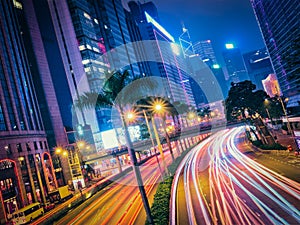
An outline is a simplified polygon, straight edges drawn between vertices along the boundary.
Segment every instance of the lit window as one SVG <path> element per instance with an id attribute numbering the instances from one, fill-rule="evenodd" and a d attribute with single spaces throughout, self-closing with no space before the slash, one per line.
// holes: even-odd
<path id="1" fill-rule="evenodd" d="M 105 23 L 104 28 L 107 29 L 108 29 L 108 27 Z"/>
<path id="2" fill-rule="evenodd" d="M 95 52 L 100 52 L 99 49 L 95 48 L 94 46 L 93 49 Z"/>
<path id="3" fill-rule="evenodd" d="M 15 0 L 13 0 L 14 7 L 19 8 L 17 9 L 22 9 L 22 5 L 19 1 Z"/>
<path id="4" fill-rule="evenodd" d="M 92 49 L 92 47 L 88 44 L 85 46 L 89 49 Z"/>
<path id="5" fill-rule="evenodd" d="M 90 60 L 88 59 L 84 59 L 86 60 L 82 60 L 82 64 L 85 64 L 83 65 L 90 63 Z"/>
<path id="6" fill-rule="evenodd" d="M 80 45 L 79 48 L 80 51 L 85 50 L 85 48 L 86 50 L 85 45 Z"/>
<path id="7" fill-rule="evenodd" d="M 91 70 L 91 68 L 90 67 L 86 67 L 85 70 L 85 72 L 90 72 Z"/>
<path id="8" fill-rule="evenodd" d="M 84 13 L 84 17 L 90 20 L 91 19 L 90 15 L 85 12 Z"/>
<path id="9" fill-rule="evenodd" d="M 99 24 L 97 19 L 94 19 L 94 22 L 97 24 Z"/>

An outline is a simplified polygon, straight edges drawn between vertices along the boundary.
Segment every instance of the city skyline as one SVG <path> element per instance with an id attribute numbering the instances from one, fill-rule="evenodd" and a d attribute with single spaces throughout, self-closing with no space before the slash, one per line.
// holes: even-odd
<path id="1" fill-rule="evenodd" d="M 297 20 L 300 10 L 296 0 L 248 0 L 241 2 L 237 0 L 165 0 L 141 1 L 119 0 L 1 0 L 0 5 L 0 140 L 0 224 L 145 224 L 185 224 L 299 224 L 300 220 L 300 176 L 295 168 L 300 168 L 300 78 L 299 74 L 300 34 Z"/>
<path id="2" fill-rule="evenodd" d="M 155 0 L 153 1 L 157 8 L 161 24 L 173 35 L 178 43 L 178 38 L 182 32 L 182 22 L 189 31 L 193 43 L 209 39 L 212 41 L 212 45 L 216 53 L 218 63 L 224 64 L 221 51 L 225 48 L 225 43 L 231 42 L 240 49 L 243 54 L 254 50 L 263 48 L 265 46 L 252 8 L 249 0 L 244 1 L 234 0 L 226 1 L 218 0 L 212 1 L 196 0 L 187 0 L 189 1 L 177 0 L 173 1 L 169 0 Z M 126 8 L 128 0 L 123 0 L 123 4 Z M 142 2 L 149 2 L 147 1 L 139 1 Z"/>

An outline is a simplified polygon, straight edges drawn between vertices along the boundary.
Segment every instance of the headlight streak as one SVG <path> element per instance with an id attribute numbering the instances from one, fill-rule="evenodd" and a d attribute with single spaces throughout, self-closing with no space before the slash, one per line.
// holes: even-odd
<path id="1" fill-rule="evenodd" d="M 227 146 L 231 154 L 235 156 L 244 167 L 267 188 L 267 190 L 256 182 L 246 174 L 243 172 L 238 173 L 238 169 L 232 162 L 231 165 L 234 169 L 235 167 L 234 173 L 235 173 L 255 188 L 263 193 L 271 199 L 292 216 L 298 221 L 300 220 L 299 214 L 299 210 L 297 209 L 291 204 L 282 196 L 267 184 L 263 179 L 268 180 L 272 175 L 268 173 L 261 169 L 258 170 L 260 171 L 255 171 L 248 167 L 245 163 L 246 162 L 244 161 L 249 162 L 249 161 L 254 162 L 253 160 L 249 160 L 249 158 L 240 153 L 240 152 L 236 147 L 234 143 L 234 139 L 232 138 L 230 142 Z M 238 130 L 232 135 L 237 136 L 239 132 Z M 277 186 L 282 189 L 280 185 L 278 185 L 278 181 L 276 181 Z M 287 185 L 283 185 L 285 186 L 285 191 L 287 189 Z M 275 216 L 278 220 L 277 214 L 276 216 Z M 272 213 L 274 215 L 273 210 Z M 256 161 L 255 164 L 257 164 Z M 228 159 L 227 160 L 230 162 Z M 263 174 L 264 176 L 261 175 Z M 275 197 L 272 196 L 274 195 Z"/>
<path id="2" fill-rule="evenodd" d="M 192 160 L 191 159 L 192 165 L 192 178 L 195 188 L 196 186 L 195 190 L 198 198 L 199 205 L 203 213 L 206 224 L 210 223 L 211 225 L 211 212 L 207 210 L 209 209 L 208 205 L 206 201 L 204 203 L 205 196 L 204 198 L 203 194 L 201 190 L 199 190 L 198 179 L 196 178 L 196 174 L 198 174 L 196 167 L 197 163 L 197 158 L 200 152 L 199 150 L 194 156 Z M 201 195 L 200 193 L 201 191 Z"/>
<path id="3" fill-rule="evenodd" d="M 242 155 L 242 157 L 240 157 L 240 162 L 247 170 L 251 172 L 255 178 L 261 182 L 267 189 L 271 191 L 271 193 L 266 190 L 265 191 L 261 185 L 260 185 L 247 175 L 245 173 L 241 173 L 243 174 L 252 182 L 252 186 L 253 186 L 261 191 L 278 204 L 282 206 L 282 208 L 286 210 L 289 214 L 296 215 L 295 219 L 297 219 L 300 223 L 300 213 L 298 209 L 297 209 L 291 204 L 265 181 L 265 180 L 269 180 L 269 178 L 273 176 L 261 169 L 259 169 L 258 173 L 253 170 L 247 166 L 244 162 L 245 160 L 246 162 L 248 158 Z M 284 186 L 284 190 L 287 190 L 287 186 L 283 184 L 280 181 L 276 181 L 276 186 L 282 189 L 282 186 Z M 239 152 L 235 145 L 232 145 L 232 149 L 237 152 Z M 272 197 L 272 194 L 279 199 L 278 201 L 277 199 Z M 235 167 L 233 164 L 231 166 Z M 283 204 L 280 202 L 282 200 Z M 297 197 L 299 198 L 299 194 Z M 264 176 L 260 175 L 263 174 Z M 295 194 L 294 192 L 293 195 Z"/>
<path id="4" fill-rule="evenodd" d="M 300 200 L 300 184 L 281 175 L 275 172 L 252 160 L 247 157 L 244 156 L 241 152 L 237 150 L 234 144 L 233 143 L 233 148 L 236 150 L 231 152 L 231 154 L 232 154 L 241 161 L 242 161 L 249 166 L 263 175 L 268 179 L 277 184 L 280 188 L 284 190 L 289 194 Z"/>
<path id="5" fill-rule="evenodd" d="M 238 168 L 233 165 L 231 165 L 231 166 L 237 170 L 234 171 L 233 169 L 233 172 L 249 184 L 262 193 L 271 199 L 289 213 L 289 214 L 294 215 L 296 214 L 299 217 L 299 211 L 292 205 L 287 201 L 276 191 L 255 173 L 249 168 L 245 166 L 246 169 L 266 187 L 266 189 L 247 174 L 241 171 L 240 173 L 237 171 Z M 300 218 L 295 218 L 295 219 L 299 220 Z M 282 201 L 283 203 L 279 202 Z"/>
<path id="6" fill-rule="evenodd" d="M 195 215 L 194 211 L 189 209 L 192 205 L 191 198 L 189 198 L 191 194 L 190 193 L 190 189 L 188 189 L 189 183 L 186 171 L 189 166 L 191 159 L 192 155 L 196 154 L 194 153 L 198 151 L 199 151 L 210 141 L 212 137 L 210 137 L 205 140 L 201 142 L 198 146 L 194 147 L 185 157 L 180 164 L 174 176 L 173 187 L 171 198 L 171 217 L 170 224 L 173 225 L 177 224 L 176 218 L 177 218 L 176 214 L 177 202 L 176 204 L 177 189 L 180 175 L 183 169 L 184 171 L 184 188 L 186 195 L 186 202 L 188 210 L 188 217 L 191 225 L 193 221 L 193 223 L 196 224 Z"/>
<path id="7" fill-rule="evenodd" d="M 196 218 L 199 219 L 199 213 L 192 208 L 196 199 L 199 204 L 199 209 L 204 218 L 202 221 L 205 224 L 222 224 L 226 225 L 233 224 L 249 225 L 270 224 L 300 224 L 300 212 L 296 206 L 296 201 L 300 199 L 300 184 L 285 177 L 261 165 L 248 157 L 238 149 L 235 141 L 243 131 L 244 127 L 240 127 L 217 133 L 193 149 L 185 163 L 184 174 L 186 201 L 188 209 L 190 224 L 195 224 Z M 206 197 L 201 186 L 201 179 L 208 179 L 200 176 L 208 172 L 209 188 Z M 195 188 L 195 193 L 191 193 L 191 188 Z M 206 203 L 209 197 L 210 204 Z M 289 195 L 289 198 L 285 197 L 285 194 Z"/>

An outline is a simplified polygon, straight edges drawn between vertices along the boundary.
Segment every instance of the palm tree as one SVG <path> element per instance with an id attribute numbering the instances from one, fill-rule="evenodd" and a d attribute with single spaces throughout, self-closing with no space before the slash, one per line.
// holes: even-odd
<path id="1" fill-rule="evenodd" d="M 134 111 L 138 113 L 142 113 L 145 114 L 145 117 L 150 118 L 157 142 L 157 145 L 160 152 L 163 163 L 164 168 L 166 173 L 168 174 L 168 171 L 164 156 L 160 140 L 158 136 L 157 131 L 154 120 L 154 113 L 153 106 L 155 99 L 159 98 L 157 97 L 147 97 L 143 99 L 138 100 L 134 106 Z M 174 159 L 174 158 L 172 150 L 171 145 L 168 144 L 169 149 L 172 156 L 173 161 Z"/>
<path id="2" fill-rule="evenodd" d="M 178 125 L 182 127 L 183 129 L 183 119 L 185 116 L 190 110 L 190 106 L 183 102 L 177 101 L 176 100 L 173 104 L 173 106 L 178 113 L 176 116 Z M 186 124 L 188 124 L 186 118 L 185 119 Z M 181 121 L 180 123 L 179 115 L 180 115 Z"/>
<path id="3" fill-rule="evenodd" d="M 165 139 L 169 149 L 173 161 L 175 160 L 171 144 L 170 137 L 170 136 L 166 129 L 166 117 L 167 115 L 172 116 L 174 122 L 175 124 L 175 116 L 177 119 L 176 118 L 177 121 L 175 126 L 176 128 L 176 135 L 178 131 L 178 126 L 181 126 L 180 125 L 178 117 L 179 113 L 177 112 L 179 111 L 168 99 L 161 97 L 156 97 L 152 96 L 144 99 L 139 100 L 136 105 L 136 111 L 146 111 L 148 115 L 151 119 L 153 122 L 154 118 L 154 114 L 158 114 L 162 116 L 164 133 L 165 133 Z M 162 108 L 162 112 L 157 112 L 154 108 L 157 103 L 158 103 L 162 104 L 163 110 Z"/>
<path id="4" fill-rule="evenodd" d="M 149 203 L 147 198 L 137 160 L 129 134 L 124 112 L 126 107 L 133 102 L 138 98 L 142 96 L 146 96 L 148 90 L 154 88 L 156 84 L 150 79 L 145 82 L 138 82 L 139 77 L 133 77 L 127 69 L 123 73 L 119 71 L 112 72 L 107 74 L 107 78 L 102 89 L 100 93 L 90 92 L 80 96 L 77 102 L 76 107 L 89 109 L 92 108 L 99 110 L 103 108 L 110 108 L 114 107 L 119 113 L 124 130 L 126 142 L 133 169 L 137 182 L 149 222 L 153 224 Z"/>

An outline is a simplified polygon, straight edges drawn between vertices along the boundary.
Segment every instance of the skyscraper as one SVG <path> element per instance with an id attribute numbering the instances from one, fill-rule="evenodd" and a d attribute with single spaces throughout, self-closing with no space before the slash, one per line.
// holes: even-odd
<path id="1" fill-rule="evenodd" d="M 183 67 L 186 67 L 182 53 L 179 46 L 175 44 L 175 40 L 173 36 L 157 21 L 158 17 L 155 5 L 151 2 L 143 3 L 131 1 L 129 3 L 130 12 L 138 25 L 143 40 L 146 44 L 146 59 L 150 61 L 149 64 L 151 72 L 151 75 L 157 76 L 163 78 L 163 85 L 164 95 L 173 101 L 177 101 L 184 102 L 190 105 L 195 105 L 191 89 L 186 72 Z M 145 11 L 149 9 L 149 12 Z"/>
<path id="2" fill-rule="evenodd" d="M 4 0 L 0 2 L 0 57 L 1 61 L 0 68 L 0 170 L 0 198 L 2 203 L 0 209 L 0 218 L 1 224 L 6 221 L 8 215 L 27 204 L 34 202 L 46 202 L 46 192 L 50 191 L 57 187 L 57 183 L 55 177 L 44 128 L 33 83 L 33 79 L 25 50 L 18 19 L 18 10 L 23 10 L 23 6 L 21 2 L 17 1 Z"/>
<path id="3" fill-rule="evenodd" d="M 290 0 L 284 1 L 276 0 L 272 1 L 264 0 L 250 0 L 263 37 L 270 56 L 273 67 L 279 82 L 280 87 L 282 92 L 285 97 L 289 97 L 289 101 L 286 107 L 299 107 L 300 95 L 300 88 L 299 81 L 300 83 L 299 68 L 300 70 L 299 57 L 300 31 L 299 27 L 300 5 L 298 0 Z"/>
<path id="4" fill-rule="evenodd" d="M 217 62 L 216 58 L 215 53 L 212 46 L 211 40 L 205 40 L 203 41 L 199 41 L 197 42 L 193 45 L 195 53 L 198 54 L 199 54 L 200 58 L 208 65 L 211 67 L 215 64 L 217 64 Z"/>
<path id="5" fill-rule="evenodd" d="M 211 40 L 202 40 L 204 41 L 199 41 L 195 43 L 193 47 L 195 51 L 195 53 L 199 55 L 200 59 L 210 68 L 217 80 L 222 90 L 223 96 L 227 96 L 228 89 L 228 85 L 226 83 L 225 76 L 223 70 L 223 68 L 218 64 L 212 44 Z"/>
<path id="6" fill-rule="evenodd" d="M 91 91 L 96 92 L 100 92 L 107 77 L 105 73 L 107 71 L 112 71 L 121 70 L 119 71 L 129 70 L 131 74 L 140 75 L 140 69 L 136 62 L 135 53 L 131 45 L 128 45 L 131 41 L 126 21 L 126 17 L 121 0 L 114 0 L 110 1 L 102 0 L 68 0 L 67 2 L 71 14 L 72 22 L 75 32 L 84 68 Z M 100 132 L 101 131 L 112 129 L 111 116 L 111 111 L 108 109 L 97 110 L 97 118 Z"/>
<path id="7" fill-rule="evenodd" d="M 263 80 L 267 78 L 269 74 L 273 74 L 274 72 L 271 64 L 269 55 L 266 49 L 265 48 L 253 51 L 243 54 L 244 63 L 245 63 L 250 80 L 256 85 L 256 89 L 259 90 L 263 90 L 264 88 L 262 83 L 262 79 Z"/>
<path id="8" fill-rule="evenodd" d="M 237 48 L 232 44 L 229 43 L 225 45 L 226 49 L 224 49 L 222 53 L 225 63 L 229 78 L 228 81 L 228 86 L 230 86 L 231 82 L 237 83 L 245 80 L 249 80 L 249 79 L 244 63 L 242 55 L 239 48 Z"/>

